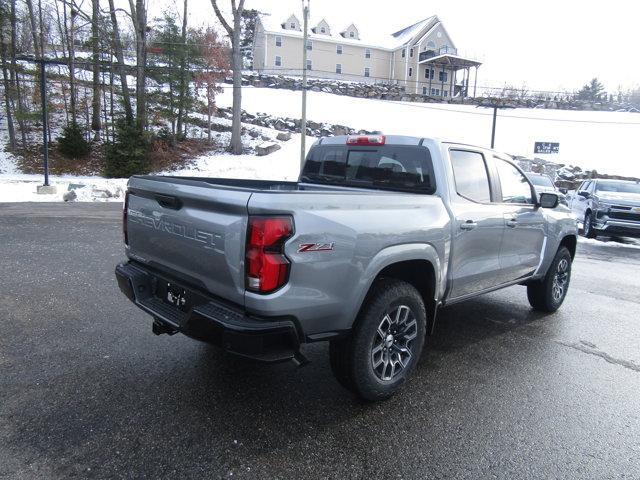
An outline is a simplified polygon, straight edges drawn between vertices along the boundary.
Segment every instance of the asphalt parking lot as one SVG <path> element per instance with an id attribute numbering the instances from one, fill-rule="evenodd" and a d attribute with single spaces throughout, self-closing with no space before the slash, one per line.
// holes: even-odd
<path id="1" fill-rule="evenodd" d="M 0 204 L 0 319 L 0 477 L 5 478 L 383 478 L 623 478 L 640 479 L 640 247 L 580 242 L 568 298 L 559 312 L 546 317 L 530 310 L 523 287 L 514 287 L 443 310 L 414 378 L 401 394 L 382 404 L 362 404 L 341 388 L 330 373 L 326 344 L 311 345 L 306 352 L 312 363 L 298 369 L 291 363 L 268 366 L 240 360 L 183 336 L 153 336 L 150 318 L 130 304 L 116 286 L 112 268 L 123 258 L 119 204 Z"/>

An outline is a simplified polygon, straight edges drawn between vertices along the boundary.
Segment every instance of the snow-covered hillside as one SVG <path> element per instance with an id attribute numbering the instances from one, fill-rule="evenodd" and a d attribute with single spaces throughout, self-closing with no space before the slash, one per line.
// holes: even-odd
<path id="1" fill-rule="evenodd" d="M 496 148 L 511 154 L 532 157 L 534 141 L 560 141 L 560 153 L 556 155 L 538 156 L 549 160 L 571 164 L 605 173 L 640 177 L 640 164 L 636 160 L 637 140 L 640 136 L 640 115 L 631 113 L 517 109 L 500 111 L 497 125 Z M 388 133 L 438 137 L 446 140 L 487 146 L 490 140 L 492 111 L 485 109 L 462 105 L 428 104 L 388 101 L 350 97 L 311 91 L 308 96 L 308 118 L 313 121 L 346 125 L 358 129 L 377 130 Z M 197 157 L 189 167 L 170 174 L 179 175 L 293 180 L 298 176 L 300 135 L 293 135 L 291 140 L 283 143 L 281 149 L 267 156 L 215 154 Z M 0 201 L 23 201 L 62 200 L 62 194 L 73 184 L 80 183 L 88 185 L 89 189 L 80 191 L 77 200 L 105 200 L 101 192 L 107 190 L 115 194 L 106 200 L 120 200 L 119 187 L 125 186 L 125 180 L 106 181 L 98 177 L 52 177 L 52 183 L 58 186 L 58 194 L 54 196 L 36 196 L 36 186 L 42 183 L 42 176 L 20 174 L 11 155 L 0 150 Z M 299 118 L 301 92 L 292 90 L 244 87 L 243 92 L 243 108 L 250 113 L 266 112 L 270 115 Z M 227 88 L 218 98 L 218 106 L 231 106 L 231 89 Z M 0 143 L 6 143 L 6 131 L 0 131 Z M 265 130 L 247 124 L 247 128 Z"/>
<path id="2" fill-rule="evenodd" d="M 496 133 L 496 149 L 515 155 L 540 158 L 579 166 L 583 169 L 595 169 L 602 173 L 640 177 L 640 164 L 637 160 L 637 147 L 640 136 L 640 114 L 631 113 L 526 109 L 499 110 Z M 492 110 L 473 106 L 400 102 L 349 97 L 310 91 L 308 95 L 307 115 L 310 120 L 342 124 L 358 129 L 377 130 L 387 133 L 437 137 L 445 140 L 489 146 L 491 133 Z M 251 113 L 263 112 L 279 116 L 300 117 L 301 92 L 281 89 L 257 88 L 245 87 L 242 93 L 243 109 Z M 560 153 L 556 155 L 533 155 L 534 141 L 560 142 Z M 231 106 L 233 92 L 226 88 L 216 102 L 221 106 Z"/>

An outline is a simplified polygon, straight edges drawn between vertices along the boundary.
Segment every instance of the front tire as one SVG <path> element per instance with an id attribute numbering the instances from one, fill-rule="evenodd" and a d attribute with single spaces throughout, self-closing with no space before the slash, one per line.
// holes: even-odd
<path id="1" fill-rule="evenodd" d="M 550 313 L 555 312 L 562 304 L 567 294 L 570 281 L 572 260 L 569 250 L 565 247 L 560 247 L 555 256 L 545 276 L 542 280 L 531 283 L 527 286 L 527 294 L 529 302 L 534 309 L 540 311 Z"/>
<path id="2" fill-rule="evenodd" d="M 588 238 L 596 238 L 597 234 L 593 226 L 593 216 L 591 212 L 587 212 L 584 219 L 583 226 L 583 235 Z"/>
<path id="3" fill-rule="evenodd" d="M 384 400 L 396 393 L 409 378 L 415 368 L 423 348 L 426 330 L 426 313 L 424 303 L 420 294 L 413 286 L 405 282 L 393 279 L 381 279 L 376 284 L 356 320 L 353 332 L 346 338 L 330 342 L 330 351 L 331 367 L 339 383 L 363 399 L 370 401 Z"/>

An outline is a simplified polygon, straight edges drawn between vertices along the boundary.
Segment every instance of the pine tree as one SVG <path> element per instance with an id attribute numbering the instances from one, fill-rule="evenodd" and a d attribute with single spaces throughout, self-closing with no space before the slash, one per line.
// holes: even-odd
<path id="1" fill-rule="evenodd" d="M 595 101 L 600 100 L 605 93 L 605 89 L 601 82 L 596 78 L 594 77 L 590 82 L 582 87 L 578 92 L 578 98 L 582 100 Z"/>
<path id="2" fill-rule="evenodd" d="M 139 129 L 137 125 L 128 124 L 125 119 L 121 119 L 116 123 L 116 128 L 114 142 L 107 147 L 106 162 L 104 173 L 105 177 L 118 178 L 127 178 L 132 175 L 149 173 L 150 169 L 149 163 L 147 155 L 149 146 L 149 141 L 147 135 Z"/>
<path id="3" fill-rule="evenodd" d="M 85 138 L 83 130 L 75 121 L 71 121 L 63 130 L 62 136 L 58 138 L 58 149 L 65 157 L 75 159 L 85 157 L 89 153 L 91 148 L 90 145 Z"/>

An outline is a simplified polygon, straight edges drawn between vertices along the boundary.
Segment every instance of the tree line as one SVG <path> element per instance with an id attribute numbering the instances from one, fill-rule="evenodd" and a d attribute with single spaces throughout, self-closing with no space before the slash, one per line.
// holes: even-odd
<path id="1" fill-rule="evenodd" d="M 241 107 L 241 74 L 257 11 L 244 9 L 244 0 L 229 0 L 229 4 L 219 5 L 222 0 L 211 0 L 212 11 L 220 24 L 207 27 L 193 27 L 188 24 L 189 0 L 150 19 L 145 0 L 129 0 L 127 8 L 121 8 L 112 0 L 8 0 L 0 4 L 0 57 L 4 110 L 8 134 L 8 149 L 18 153 L 34 143 L 32 133 L 40 127 L 41 108 L 39 63 L 44 60 L 47 70 L 48 111 L 64 118 L 64 130 L 57 144 L 70 155 L 83 155 L 95 144 L 106 144 L 107 160 L 116 166 L 106 174 L 124 175 L 144 170 L 145 149 L 151 136 L 160 134 L 172 143 L 184 138 L 189 116 L 204 114 L 211 134 L 211 121 L 215 113 L 215 100 L 221 81 L 231 73 L 233 77 L 233 106 L 232 131 L 229 152 L 242 153 L 240 117 Z M 228 17 L 220 10 L 231 7 Z"/>

